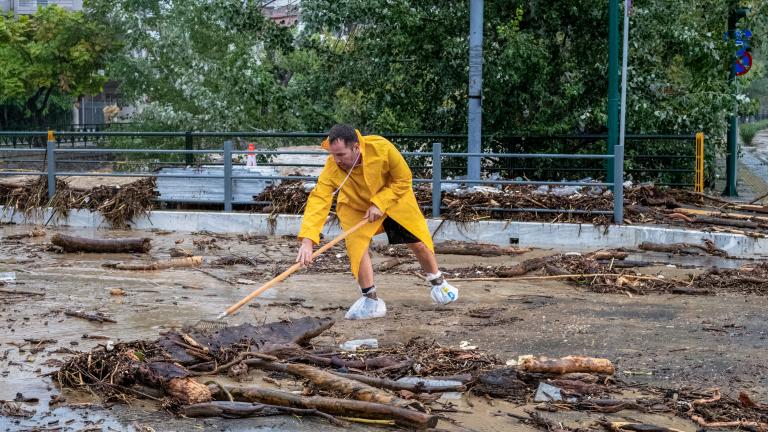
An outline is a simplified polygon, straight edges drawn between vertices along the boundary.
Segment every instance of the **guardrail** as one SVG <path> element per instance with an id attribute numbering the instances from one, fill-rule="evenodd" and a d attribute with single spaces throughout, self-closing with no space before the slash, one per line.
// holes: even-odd
<path id="1" fill-rule="evenodd" d="M 443 152 L 443 143 L 433 142 L 430 151 L 402 151 L 405 158 L 426 158 L 431 160 L 429 177 L 414 177 L 413 183 L 430 183 L 432 187 L 432 199 L 431 212 L 434 217 L 440 217 L 441 211 L 442 184 L 446 182 L 470 185 L 559 185 L 592 187 L 597 186 L 610 187 L 614 192 L 613 208 L 602 210 L 511 208 L 488 209 L 493 211 L 512 212 L 518 211 L 579 213 L 612 215 L 616 224 L 623 221 L 624 146 L 615 146 L 615 154 L 487 153 Z M 65 137 L 81 134 L 69 132 L 48 135 L 45 148 L 18 148 L 0 147 L 0 154 L 7 152 L 44 154 L 46 171 L 0 171 L 0 176 L 17 175 L 34 175 L 47 176 L 49 199 L 56 193 L 56 177 L 71 176 L 203 178 L 224 182 L 223 211 L 232 211 L 234 204 L 254 204 L 253 200 L 245 202 L 232 200 L 232 180 L 240 178 L 272 180 L 293 180 L 316 181 L 316 176 L 239 176 L 233 173 L 232 156 L 253 153 L 246 150 L 235 150 L 232 139 L 224 141 L 223 146 L 217 149 L 81 148 L 63 146 L 54 136 Z M 492 158 L 496 160 L 527 160 L 538 159 L 614 161 L 613 182 L 559 180 L 561 181 L 508 179 L 494 180 L 473 180 L 444 178 L 443 160 L 457 158 L 465 160 L 474 157 L 483 159 Z M 119 154 L 182 155 L 186 158 L 207 154 L 221 154 L 223 159 L 223 175 L 200 175 L 135 172 L 115 173 L 58 171 L 57 166 L 58 156 L 62 154 Z M 167 132 L 145 132 L 142 136 L 163 137 L 216 137 L 231 137 L 254 136 L 242 133 L 216 133 L 194 132 L 189 133 Z M 259 137 L 323 138 L 326 134 L 304 133 L 258 133 Z M 291 154 L 300 155 L 328 155 L 322 151 L 292 151 L 254 150 L 254 154 L 263 155 Z M 99 132 L 90 134 L 96 136 L 135 136 L 133 132 Z M 436 135 L 407 135 L 412 138 L 429 139 Z M 27 132 L 26 136 L 41 136 L 38 132 Z M 463 136 L 442 135 L 449 138 L 458 138 Z M 398 137 L 390 135 L 394 140 Z"/>

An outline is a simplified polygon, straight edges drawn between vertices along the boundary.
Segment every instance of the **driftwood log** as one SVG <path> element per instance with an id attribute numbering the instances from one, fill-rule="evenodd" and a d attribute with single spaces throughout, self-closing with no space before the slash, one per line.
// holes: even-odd
<path id="1" fill-rule="evenodd" d="M 96 239 L 78 237 L 61 234 L 55 234 L 51 240 L 53 244 L 60 247 L 66 252 L 116 253 L 147 253 L 151 248 L 151 239 L 147 238 Z"/>
<path id="2" fill-rule="evenodd" d="M 248 365 L 262 369 L 287 373 L 308 379 L 313 385 L 326 390 L 335 392 L 356 400 L 404 407 L 410 406 L 412 402 L 400 398 L 357 380 L 347 378 L 304 364 L 282 363 L 270 362 L 259 359 L 251 359 L 243 361 Z"/>
<path id="3" fill-rule="evenodd" d="M 510 277 L 521 276 L 533 271 L 539 270 L 544 267 L 553 260 L 557 256 L 549 256 L 547 257 L 535 258 L 524 261 L 507 269 L 498 271 L 497 274 L 498 277 Z"/>
<path id="4" fill-rule="evenodd" d="M 507 255 L 511 255 L 522 254 L 530 251 L 532 249 L 509 247 L 502 247 L 491 244 L 452 241 L 451 241 L 442 242 L 434 245 L 436 254 L 467 255 L 489 257 Z"/>
<path id="5" fill-rule="evenodd" d="M 40 237 L 46 235 L 46 231 L 44 228 L 36 227 L 31 231 L 26 233 L 14 234 L 8 235 L 3 238 L 9 240 L 18 240 L 27 238 Z"/>
<path id="6" fill-rule="evenodd" d="M 576 372 L 595 373 L 612 375 L 615 371 L 613 364 L 607 359 L 578 356 L 569 356 L 558 359 L 542 357 L 540 358 L 529 358 L 524 360 L 520 368 L 526 372 L 561 374 Z"/>
<path id="7" fill-rule="evenodd" d="M 715 246 L 715 245 L 711 240 L 705 239 L 703 245 L 684 243 L 663 244 L 648 242 L 644 242 L 639 245 L 640 250 L 679 254 L 692 254 L 700 251 L 715 256 L 728 257 L 727 252 Z"/>
<path id="8" fill-rule="evenodd" d="M 260 417 L 280 415 L 286 414 L 300 416 L 316 416 L 324 418 L 328 420 L 333 424 L 339 426 L 345 426 L 349 423 L 337 419 L 329 415 L 314 409 L 303 409 L 246 402 L 224 401 L 213 401 L 188 405 L 182 408 L 182 414 L 187 417 L 214 417 L 233 418 Z"/>
<path id="9" fill-rule="evenodd" d="M 113 323 L 117 323 L 117 321 L 104 315 L 100 313 L 88 313 L 80 311 L 74 311 L 68 310 L 63 313 L 68 316 L 80 318 L 101 323 L 106 322 Z"/>
<path id="10" fill-rule="evenodd" d="M 424 429 L 433 428 L 437 425 L 438 417 L 433 415 L 395 406 L 354 400 L 333 398 L 317 396 L 305 397 L 286 392 L 255 387 L 234 387 L 226 386 L 225 389 L 235 400 L 306 409 L 315 409 L 329 414 L 370 419 L 377 419 L 394 420 L 397 425 L 407 428 L 416 429 Z M 227 396 L 215 392 L 219 389 L 215 386 L 211 389 L 217 399 L 222 399 Z"/>
<path id="11" fill-rule="evenodd" d="M 150 263 L 106 263 L 101 266 L 120 270 L 145 271 L 160 270 L 174 268 L 183 268 L 196 267 L 202 264 L 202 256 L 192 256 L 194 257 L 177 258 L 173 258 L 169 260 L 157 261 Z"/>
<path id="12" fill-rule="evenodd" d="M 333 372 L 334 375 L 362 382 L 375 387 L 398 391 L 405 390 L 415 393 L 458 392 L 463 392 L 467 390 L 466 386 L 462 384 L 458 385 L 452 384 L 440 384 L 440 385 L 428 383 L 426 380 L 415 383 L 405 383 L 387 379 L 360 374 Z"/>

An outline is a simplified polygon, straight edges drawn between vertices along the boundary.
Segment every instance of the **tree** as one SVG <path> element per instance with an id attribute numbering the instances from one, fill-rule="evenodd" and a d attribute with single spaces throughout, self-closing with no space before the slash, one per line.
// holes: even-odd
<path id="1" fill-rule="evenodd" d="M 85 3 L 91 16 L 118 29 L 125 50 L 113 57 L 108 70 L 110 77 L 121 81 L 121 91 L 125 97 L 142 102 L 143 109 L 135 120 L 161 125 L 166 128 L 231 130 L 235 129 L 296 128 L 301 126 L 286 97 L 285 86 L 292 74 L 279 64 L 293 50 L 291 30 L 277 26 L 262 16 L 261 1 L 204 0 L 139 1 L 125 0 L 91 0 Z"/>
<path id="2" fill-rule="evenodd" d="M 100 93 L 107 78 L 103 73 L 106 62 L 106 54 L 114 47 L 114 40 L 106 28 L 86 19 L 83 13 L 68 11 L 56 6 L 41 8 L 35 15 L 15 17 L 11 15 L 0 18 L 0 104 L 21 109 L 25 117 L 31 117 L 36 127 L 44 127 L 43 120 L 53 99 L 71 104 L 73 98 L 83 95 Z"/>

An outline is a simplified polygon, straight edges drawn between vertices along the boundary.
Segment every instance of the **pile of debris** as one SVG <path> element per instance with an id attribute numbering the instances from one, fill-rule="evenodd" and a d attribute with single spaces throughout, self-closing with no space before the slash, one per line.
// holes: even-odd
<path id="1" fill-rule="evenodd" d="M 559 254 L 527 260 L 513 266 L 478 266 L 451 269 L 443 273 L 453 280 L 488 280 L 499 279 L 520 280 L 563 280 L 570 284 L 600 293 L 635 294 L 666 293 L 696 295 L 713 295 L 719 293 L 738 293 L 758 295 L 768 295 L 768 264 L 762 263 L 731 270 L 713 269 L 699 275 L 690 275 L 684 280 L 669 279 L 659 275 L 640 274 L 636 268 L 658 264 L 650 262 L 640 262 L 624 260 L 630 255 L 628 251 L 599 251 L 584 255 L 576 253 Z M 663 245 L 666 250 L 676 250 L 684 252 L 689 249 L 706 250 L 712 255 L 723 256 L 724 252 L 705 240 L 704 246 L 684 244 Z M 658 249 L 652 244 L 642 244 L 641 248 Z"/>
<path id="2" fill-rule="evenodd" d="M 609 189 L 595 187 L 543 187 L 511 185 L 501 187 L 479 186 L 460 188 L 442 193 L 442 218 L 449 220 L 467 222 L 489 219 L 524 221 L 583 223 L 606 225 L 612 223 L 613 196 Z M 719 232 L 726 232 L 758 237 L 764 237 L 764 230 L 768 225 L 768 216 L 760 216 L 768 212 L 768 206 L 734 202 L 686 190 L 662 188 L 650 185 L 625 186 L 625 224 L 664 224 L 679 225 Z M 269 187 L 265 192 L 255 197 L 255 201 L 268 202 L 272 204 L 255 205 L 254 210 L 259 212 L 299 214 L 303 211 L 312 184 L 299 181 L 290 181 Z M 430 185 L 420 185 L 415 188 L 417 200 L 427 215 L 431 212 L 432 197 Z"/>
<path id="3" fill-rule="evenodd" d="M 278 322 L 257 326 L 249 324 L 216 328 L 218 323 L 203 323 L 193 328 L 168 332 L 153 342 L 138 341 L 102 347 L 74 356 L 51 375 L 61 387 L 89 389 L 109 400 L 126 401 L 131 397 L 155 399 L 162 402 L 165 408 L 186 416 L 197 417 L 215 416 L 238 417 L 290 414 L 320 416 L 338 425 L 351 421 L 367 422 L 377 420 L 407 428 L 423 429 L 436 426 L 438 417 L 425 405 L 436 399 L 430 393 L 467 390 L 464 382 L 442 379 L 436 384 L 418 377 L 428 373 L 471 373 L 464 379 L 471 381 L 471 374 L 497 364 L 493 358 L 483 354 L 443 348 L 438 345 L 420 342 L 379 352 L 359 347 L 352 354 L 325 349 L 309 351 L 306 347 L 309 341 L 335 324 L 331 319 L 306 317 L 290 322 Z M 294 376 L 309 383 L 301 394 L 263 387 L 222 385 L 214 381 L 203 384 L 194 377 L 213 377 L 224 374 L 238 381 L 249 380 L 248 369 L 258 369 L 272 373 L 274 377 Z M 395 381 L 386 377 L 402 377 L 412 372 L 418 373 L 416 378 Z M 274 378 L 264 379 L 281 386 Z M 162 391 L 161 397 L 148 394 Z"/>
<path id="4" fill-rule="evenodd" d="M 20 185 L 0 183 L 0 204 L 5 207 L 6 211 L 19 212 L 26 218 L 39 214 L 43 209 L 50 207 L 53 212 L 53 218 L 66 218 L 71 210 L 83 209 L 101 213 L 105 220 L 114 228 L 125 228 L 138 217 L 146 214 L 155 207 L 154 199 L 157 195 L 154 178 L 146 178 L 121 186 L 100 186 L 87 190 L 73 189 L 65 180 L 57 179 L 56 184 L 56 192 L 50 201 L 48 197 L 47 180 L 44 176 Z"/>
<path id="5" fill-rule="evenodd" d="M 498 358 L 484 353 L 473 346 L 454 348 L 417 338 L 405 344 L 382 348 L 366 341 L 350 341 L 337 348 L 332 347 L 309 349 L 309 342 L 334 325 L 331 319 L 306 317 L 290 322 L 275 322 L 257 326 L 249 324 L 225 327 L 207 321 L 194 327 L 166 333 L 154 342 L 140 341 L 103 346 L 73 356 L 51 375 L 61 387 L 87 389 L 110 401 L 127 402 L 134 398 L 153 399 L 169 411 L 188 417 L 222 417 L 229 418 L 278 415 L 317 416 L 337 426 L 344 426 L 351 422 L 397 426 L 411 430 L 434 428 L 440 420 L 454 422 L 444 414 L 457 411 L 450 403 L 440 402 L 441 394 L 470 392 L 489 398 L 501 398 L 521 404 L 537 403 L 526 415 L 498 412 L 544 430 L 575 430 L 554 422 L 536 412 L 581 411 L 608 414 L 631 410 L 647 413 L 667 413 L 687 419 L 702 427 L 735 427 L 758 430 L 767 426 L 768 406 L 753 401 L 745 392 L 735 400 L 722 396 L 717 388 L 704 393 L 691 390 L 669 390 L 628 384 L 614 377 L 615 367 L 609 359 L 578 356 L 555 358 L 523 356 L 502 366 Z M 672 430 L 629 422 L 620 423 L 602 417 L 594 426 L 620 430 Z M 261 370 L 263 385 L 244 383 L 253 380 L 252 370 Z M 240 383 L 235 385 L 222 384 L 214 379 L 224 375 Z M 641 397 L 626 397 L 626 390 L 640 391 Z M 299 385 L 301 391 L 287 391 Z"/>

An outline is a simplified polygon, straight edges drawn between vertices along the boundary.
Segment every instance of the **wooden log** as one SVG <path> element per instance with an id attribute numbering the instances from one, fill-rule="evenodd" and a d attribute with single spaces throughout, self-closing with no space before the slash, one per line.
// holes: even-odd
<path id="1" fill-rule="evenodd" d="M 376 271 L 381 272 L 387 271 L 392 269 L 406 262 L 406 261 L 398 257 L 393 257 L 380 264 L 376 267 Z"/>
<path id="2" fill-rule="evenodd" d="M 673 212 L 687 215 L 717 217 L 731 219 L 750 220 L 764 223 L 768 223 L 768 217 L 728 212 L 724 212 L 710 211 L 698 209 L 679 208 L 675 208 Z"/>
<path id="3" fill-rule="evenodd" d="M 286 392 L 255 387 L 237 387 L 225 386 L 226 391 L 236 400 L 307 409 L 315 409 L 319 411 L 334 415 L 357 417 L 371 419 L 379 419 L 394 420 L 397 425 L 407 428 L 420 429 L 435 428 L 439 417 L 413 410 L 389 405 L 352 400 L 317 396 L 306 397 Z"/>
<path id="4" fill-rule="evenodd" d="M 746 228 L 757 229 L 766 226 L 766 224 L 748 220 L 730 219 L 707 216 L 696 216 L 690 219 L 695 223 L 711 225 L 715 225 L 728 226 L 740 228 Z"/>
<path id="5" fill-rule="evenodd" d="M 580 356 L 568 356 L 559 359 L 542 357 L 540 358 L 529 358 L 524 360 L 521 366 L 521 370 L 528 372 L 562 374 L 577 372 L 595 373 L 612 375 L 616 370 L 610 360 L 606 359 Z"/>
<path id="6" fill-rule="evenodd" d="M 116 323 L 118 322 L 110 318 L 99 313 L 87 313 L 79 311 L 74 311 L 68 310 L 64 312 L 65 315 L 84 319 L 101 323 L 105 322 Z"/>
<path id="7" fill-rule="evenodd" d="M 612 431 L 619 432 L 623 431 L 646 432 L 683 432 L 682 430 L 644 423 L 617 421 L 604 421 L 598 422 Z"/>
<path id="8" fill-rule="evenodd" d="M 711 241 L 705 240 L 705 245 L 700 245 L 688 243 L 683 243 L 663 244 L 648 242 L 644 242 L 639 245 L 640 250 L 679 254 L 693 254 L 692 248 L 693 249 L 715 256 L 727 257 L 728 256 L 727 252 L 715 246 Z"/>
<path id="9" fill-rule="evenodd" d="M 703 417 L 696 415 L 692 415 L 691 419 L 704 429 L 717 429 L 732 428 L 748 430 L 754 430 L 763 431 L 768 430 L 768 423 L 754 421 L 742 420 L 719 422 L 707 422 Z"/>
<path id="10" fill-rule="evenodd" d="M 184 406 L 182 409 L 182 414 L 187 417 L 214 417 L 233 418 L 260 417 L 280 415 L 311 416 L 318 416 L 326 419 L 336 426 L 347 426 L 348 423 L 337 419 L 329 415 L 313 409 L 303 409 L 246 402 L 222 401 L 212 401 Z"/>
<path id="11" fill-rule="evenodd" d="M 400 398 L 357 380 L 347 378 L 304 364 L 282 363 L 271 362 L 258 359 L 250 359 L 245 361 L 246 365 L 257 367 L 261 369 L 288 373 L 308 379 L 314 385 L 323 389 L 339 393 L 356 400 L 399 406 L 409 406 L 412 402 Z"/>
<path id="12" fill-rule="evenodd" d="M 4 237 L 4 239 L 11 240 L 18 240 L 28 238 L 38 237 L 45 236 L 46 232 L 44 228 L 35 227 L 31 232 L 16 234 L 8 235 Z"/>
<path id="13" fill-rule="evenodd" d="M 212 394 L 208 386 L 194 380 L 185 368 L 170 362 L 153 362 L 149 363 L 126 359 L 133 364 L 128 368 L 128 372 L 117 378 L 122 381 L 135 380 L 150 387 L 162 389 L 183 405 L 200 403 L 212 400 Z"/>
<path id="14" fill-rule="evenodd" d="M 467 387 L 462 384 L 458 385 L 450 384 L 432 384 L 425 381 L 420 381 L 413 384 L 400 382 L 383 378 L 379 378 L 361 374 L 346 373 L 338 372 L 331 372 L 335 375 L 364 383 L 379 388 L 383 388 L 396 391 L 405 390 L 415 393 L 460 392 L 466 391 Z M 441 378 L 432 378 L 432 380 L 438 380 Z"/>
<path id="15" fill-rule="evenodd" d="M 101 266 L 121 270 L 144 271 L 161 270 L 173 268 L 187 268 L 200 266 L 202 263 L 202 256 L 193 256 L 195 257 L 177 258 L 173 258 L 169 260 L 161 261 L 157 261 L 145 264 L 137 263 L 106 263 Z"/>
<path id="16" fill-rule="evenodd" d="M 195 256 L 193 252 L 183 248 L 179 247 L 174 247 L 170 249 L 170 256 L 174 258 L 185 257 L 190 257 Z"/>
<path id="17" fill-rule="evenodd" d="M 731 208 L 737 210 L 744 211 L 748 211 L 758 213 L 768 213 L 768 206 L 761 205 L 745 204 L 735 204 L 728 208 Z"/>
<path id="18" fill-rule="evenodd" d="M 533 271 L 539 270 L 545 266 L 557 256 L 547 256 L 549 257 L 534 258 L 522 262 L 505 270 L 500 270 L 496 273 L 498 277 L 510 277 L 521 276 Z"/>
<path id="19" fill-rule="evenodd" d="M 147 253 L 151 248 L 151 238 L 131 238 L 109 239 L 94 239 L 72 236 L 61 234 L 55 234 L 51 240 L 53 244 L 60 247 L 67 252 L 115 253 Z"/>
<path id="20" fill-rule="evenodd" d="M 585 257 L 590 259 L 597 260 L 624 260 L 629 256 L 629 252 L 623 251 L 619 251 L 605 250 L 603 251 L 598 251 L 587 254 Z"/>
<path id="21" fill-rule="evenodd" d="M 488 257 L 507 255 L 523 254 L 532 250 L 527 248 L 503 247 L 491 244 L 453 241 L 448 241 L 435 244 L 435 254 L 468 255 Z"/>

